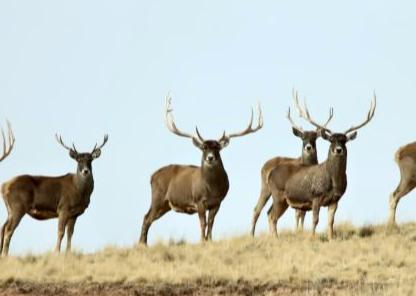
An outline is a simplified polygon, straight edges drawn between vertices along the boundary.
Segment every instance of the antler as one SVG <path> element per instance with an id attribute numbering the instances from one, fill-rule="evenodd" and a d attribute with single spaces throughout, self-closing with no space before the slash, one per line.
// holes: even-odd
<path id="1" fill-rule="evenodd" d="M 108 140 L 108 134 L 105 134 L 104 137 L 103 143 L 99 146 L 97 148 L 97 142 L 95 145 L 91 153 L 91 154 L 95 152 L 96 150 L 100 150 L 107 142 Z"/>
<path id="2" fill-rule="evenodd" d="M 59 135 L 58 137 L 58 134 L 55 134 L 55 137 L 59 144 L 60 144 L 66 149 L 70 151 L 72 150 L 76 152 L 77 154 L 77 151 L 73 143 L 72 146 L 73 146 L 72 148 L 66 145 L 63 141 L 61 136 Z"/>
<path id="3" fill-rule="evenodd" d="M 319 129 L 325 130 L 326 131 L 332 134 L 331 130 L 326 127 L 331 120 L 333 116 L 333 109 L 331 106 L 330 111 L 330 115 L 328 119 L 324 125 L 322 125 L 313 120 L 313 119 L 310 114 L 306 104 L 306 100 L 304 103 L 304 107 L 305 109 L 300 105 L 299 101 L 298 92 L 294 90 L 293 91 L 293 98 L 294 100 L 299 113 L 299 116 L 306 120 L 313 125 Z"/>
<path id="4" fill-rule="evenodd" d="M 287 115 L 288 120 L 289 120 L 292 125 L 292 127 L 302 132 L 303 132 L 303 128 L 295 123 L 291 117 L 290 111 L 290 107 L 289 107 Z"/>
<path id="5" fill-rule="evenodd" d="M 347 134 L 353 132 L 361 128 L 367 124 L 373 117 L 375 113 L 376 105 L 376 95 L 374 92 L 370 107 L 370 109 L 368 112 L 366 120 L 364 122 L 357 126 L 352 126 L 352 127 L 343 133 Z"/>
<path id="6" fill-rule="evenodd" d="M 259 102 L 257 106 L 257 107 L 259 115 L 258 119 L 258 123 L 256 127 L 254 129 L 253 126 L 253 118 L 254 112 L 252 108 L 251 110 L 251 114 L 250 121 L 248 127 L 244 130 L 240 132 L 236 133 L 230 134 L 227 136 L 229 139 L 234 137 L 238 137 L 243 136 L 248 134 L 253 133 L 259 130 L 263 127 L 263 120 L 261 107 Z"/>
<path id="7" fill-rule="evenodd" d="M 202 143 L 204 140 L 200 134 L 197 127 L 196 128 L 197 139 L 194 135 L 183 132 L 178 129 L 174 121 L 173 115 L 172 112 L 173 110 L 171 106 L 171 98 L 169 93 L 166 97 L 165 118 L 165 122 L 168 129 L 173 133 L 179 136 L 189 138 L 195 139 Z"/>
<path id="8" fill-rule="evenodd" d="M 7 147 L 6 141 L 6 137 L 3 129 L 1 129 L 2 136 L 3 140 L 3 154 L 0 158 L 0 161 L 4 160 L 11 152 L 13 148 L 15 142 L 15 138 L 12 130 L 10 122 L 7 119 L 8 133 L 8 138 L 9 146 Z"/>

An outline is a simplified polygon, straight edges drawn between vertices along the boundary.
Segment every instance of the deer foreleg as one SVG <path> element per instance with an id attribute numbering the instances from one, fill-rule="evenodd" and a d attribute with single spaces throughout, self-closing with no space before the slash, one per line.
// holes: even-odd
<path id="1" fill-rule="evenodd" d="M 210 210 L 209 209 L 208 222 L 208 227 L 206 236 L 206 240 L 212 241 L 212 230 L 214 222 L 215 217 L 220 207 L 219 206 L 214 208 Z"/>
<path id="2" fill-rule="evenodd" d="M 61 212 L 58 217 L 58 234 L 57 241 L 55 249 L 56 250 L 54 251 L 59 253 L 61 248 L 61 243 L 65 233 L 65 228 L 68 221 L 68 218 L 66 214 Z"/>
<path id="3" fill-rule="evenodd" d="M 73 234 L 76 221 L 76 218 L 74 217 L 70 219 L 69 219 L 66 226 L 67 228 L 67 238 L 66 253 L 67 253 L 71 252 L 72 240 L 72 236 Z"/>
<path id="4" fill-rule="evenodd" d="M 206 215 L 206 207 L 204 203 L 202 201 L 198 206 L 198 216 L 200 221 L 201 237 L 201 242 L 204 242 L 206 239 L 206 230 L 207 226 Z"/>
<path id="5" fill-rule="evenodd" d="M 312 202 L 313 221 L 312 226 L 312 238 L 314 239 L 316 236 L 316 228 L 319 221 L 320 202 L 320 199 L 318 198 L 314 198 Z"/>
<path id="6" fill-rule="evenodd" d="M 334 223 L 334 219 L 335 213 L 337 209 L 338 203 L 336 202 L 337 203 L 330 204 L 328 207 L 328 239 L 331 240 L 333 239 L 334 234 L 333 227 Z"/>

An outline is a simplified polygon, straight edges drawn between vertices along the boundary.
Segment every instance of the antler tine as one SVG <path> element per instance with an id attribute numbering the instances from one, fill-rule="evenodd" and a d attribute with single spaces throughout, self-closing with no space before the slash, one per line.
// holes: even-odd
<path id="1" fill-rule="evenodd" d="M 328 123 L 329 124 L 333 117 L 334 112 L 333 107 L 330 107 L 329 117 L 327 121 L 325 122 L 323 126 L 326 127 L 327 127 Z"/>
<path id="2" fill-rule="evenodd" d="M 304 108 L 300 105 L 299 101 L 298 92 L 293 91 L 293 98 L 294 100 L 299 113 L 299 116 L 304 119 L 306 120 L 317 128 L 320 129 L 324 130 L 330 133 L 332 133 L 331 130 L 330 130 L 326 127 L 327 123 L 326 124 L 322 126 L 322 125 L 313 120 L 307 107 L 306 100 L 306 98 L 304 102 Z M 331 113 L 332 107 L 330 110 L 330 119 L 332 119 L 333 114 L 332 116 L 333 110 Z"/>
<path id="3" fill-rule="evenodd" d="M 367 117 L 364 122 L 360 124 L 357 126 L 353 126 L 344 133 L 347 134 L 356 131 L 364 126 L 370 122 L 373 117 L 375 113 L 376 105 L 376 95 L 374 92 L 373 97 L 371 103 L 370 108 L 367 114 Z"/>
<path id="4" fill-rule="evenodd" d="M 98 144 L 96 143 L 92 151 L 92 153 L 97 150 L 98 150 L 102 149 L 107 142 L 108 140 L 108 134 L 105 134 L 104 137 L 103 143 L 99 146 L 97 147 Z"/>
<path id="5" fill-rule="evenodd" d="M 303 128 L 295 123 L 292 118 L 291 115 L 290 111 L 290 107 L 288 108 L 287 117 L 291 124 L 293 128 L 294 128 L 298 130 L 303 132 Z"/>
<path id="6" fill-rule="evenodd" d="M 258 103 L 258 112 L 259 114 L 257 126 L 253 128 L 253 122 L 254 112 L 252 107 L 251 111 L 251 115 L 249 124 L 247 128 L 241 132 L 235 133 L 228 135 L 228 138 L 230 138 L 242 136 L 252 133 L 253 133 L 259 130 L 263 127 L 263 120 L 262 111 L 260 103 Z"/>
<path id="7" fill-rule="evenodd" d="M 196 127 L 196 133 L 200 142 L 204 142 L 205 141 L 203 137 L 201 135 L 198 129 L 198 127 Z"/>
<path id="8" fill-rule="evenodd" d="M 12 128 L 10 123 L 7 119 L 8 133 L 8 141 L 9 143 L 7 147 L 7 142 L 5 134 L 3 129 L 1 129 L 2 136 L 3 142 L 3 154 L 0 158 L 0 161 L 4 160 L 11 152 L 14 146 L 15 140 Z"/>
<path id="9" fill-rule="evenodd" d="M 58 137 L 58 134 L 55 134 L 55 137 L 59 144 L 60 144 L 66 149 L 70 151 L 71 150 L 73 149 L 71 148 L 64 144 L 64 143 L 61 136 L 59 135 Z"/>
<path id="10" fill-rule="evenodd" d="M 165 117 L 165 123 L 168 129 L 173 133 L 179 136 L 185 137 L 188 138 L 195 138 L 193 135 L 180 131 L 175 124 L 172 112 L 173 110 L 171 106 L 171 98 L 169 92 L 166 97 Z"/>

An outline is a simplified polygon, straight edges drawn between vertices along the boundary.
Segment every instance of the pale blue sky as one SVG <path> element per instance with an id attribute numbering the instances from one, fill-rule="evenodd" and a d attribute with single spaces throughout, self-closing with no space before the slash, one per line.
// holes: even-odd
<path id="1" fill-rule="evenodd" d="M 142 219 L 150 204 L 150 174 L 161 166 L 172 163 L 199 164 L 201 155 L 189 140 L 172 135 L 165 128 L 162 115 L 165 95 L 171 90 L 177 125 L 190 132 L 197 124 L 205 137 L 219 137 L 223 129 L 234 131 L 243 128 L 248 121 L 250 108 L 260 99 L 264 110 L 264 128 L 257 134 L 234 140 L 221 154 L 230 178 L 231 188 L 218 214 L 214 228 L 214 239 L 236 234 L 248 233 L 259 190 L 259 171 L 264 161 L 276 155 L 299 156 L 301 142 L 292 135 L 285 113 L 291 102 L 291 92 L 294 85 L 307 100 L 316 119 L 326 118 L 330 104 L 336 109 L 331 129 L 341 131 L 362 120 L 369 107 L 373 89 L 379 96 L 375 119 L 358 133 L 358 139 L 349 144 L 348 174 L 349 186 L 339 206 L 335 221 L 351 221 L 356 224 L 385 222 L 387 214 L 388 196 L 396 187 L 400 175 L 392 157 L 398 147 L 414 140 L 415 128 L 413 114 L 415 106 L 416 50 L 415 34 L 416 22 L 414 1 L 165 1 L 1 1 L 0 6 L 0 119 L 5 127 L 5 117 L 12 121 L 17 141 L 11 156 L 0 164 L 0 181 L 5 181 L 18 174 L 60 175 L 75 170 L 76 164 L 55 141 L 53 134 L 59 131 L 67 142 L 75 141 L 80 150 L 88 150 L 107 133 L 110 137 L 100 159 L 94 163 L 95 188 L 89 209 L 78 220 L 73 241 L 74 248 L 92 252 L 109 244 L 129 246 L 138 240 Z M 13 237 L 11 248 L 13 254 L 51 250 L 55 244 L 57 220 L 39 223 L 26 215 Z M 149 233 L 150 242 L 171 238 L 198 241 L 199 225 L 197 216 L 169 213 L 154 224 Z M 416 211 L 416 198 L 411 194 L 399 203 L 398 218 L 400 222 L 412 220 Z M 291 209 L 280 222 L 280 227 L 293 228 L 294 215 Z M 321 139 L 318 144 L 320 160 L 326 159 L 328 145 Z M 258 230 L 267 230 L 266 208 L 259 220 Z M 320 229 L 326 229 L 326 210 L 321 212 Z M 3 202 L 0 208 L 1 223 L 7 218 Z"/>

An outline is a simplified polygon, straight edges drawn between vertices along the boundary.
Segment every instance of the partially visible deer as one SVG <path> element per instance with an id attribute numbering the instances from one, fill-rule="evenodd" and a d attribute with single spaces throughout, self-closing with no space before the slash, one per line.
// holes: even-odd
<path id="1" fill-rule="evenodd" d="M 66 250 L 68 253 L 71 249 L 71 241 L 76 220 L 86 209 L 90 202 L 90 197 L 93 191 L 94 185 L 92 170 L 92 161 L 98 158 L 101 154 L 101 148 L 108 142 L 108 136 L 105 135 L 103 143 L 99 146 L 96 144 L 91 153 L 79 153 L 73 144 L 72 148 L 64 144 L 61 137 L 56 135 L 58 143 L 68 150 L 70 157 L 74 159 L 78 164 L 76 174 L 69 173 L 63 176 L 55 177 L 24 175 L 18 176 L 3 184 L 1 189 L 8 214 L 8 217 L 1 229 L 0 242 L 0 251 L 2 255 L 7 257 L 11 238 L 22 217 L 26 214 L 37 220 L 44 220 L 54 218 L 58 218 L 58 238 L 55 250 L 59 253 L 61 246 L 61 241 L 67 228 L 67 243 Z"/>
<path id="2" fill-rule="evenodd" d="M 374 115 L 376 107 L 376 97 L 374 95 L 369 112 L 365 121 L 359 125 L 354 126 L 342 133 L 334 133 L 325 126 L 321 125 L 312 119 L 306 105 L 303 109 L 299 103 L 297 95 L 295 99 L 301 117 L 305 119 L 318 128 L 322 138 L 330 142 L 329 150 L 327 160 L 320 164 L 315 165 L 291 164 L 284 164 L 274 169 L 269 176 L 269 182 L 273 198 L 273 208 L 269 213 L 269 218 L 275 225 L 279 219 L 289 206 L 296 209 L 307 211 L 313 210 L 313 222 L 312 235 L 315 236 L 316 227 L 318 223 L 320 207 L 324 206 L 328 208 L 328 238 L 333 240 L 333 226 L 335 213 L 340 199 L 346 191 L 347 185 L 346 164 L 347 166 L 347 150 L 346 143 L 356 138 L 358 130 L 370 122 Z M 272 232 L 277 234 L 275 226 Z M 287 180 L 285 183 L 280 180 Z M 290 176 L 287 181 L 288 174 Z"/>
<path id="3" fill-rule="evenodd" d="M 289 108 L 287 117 L 292 126 L 292 130 L 294 135 L 302 140 L 302 152 L 301 157 L 297 158 L 281 157 L 276 157 L 269 160 L 264 164 L 261 170 L 261 189 L 259 198 L 254 210 L 251 233 L 254 237 L 256 224 L 259 217 L 260 213 L 271 196 L 271 191 L 268 182 L 268 178 L 271 171 L 278 166 L 284 163 L 288 163 L 311 165 L 318 163 L 317 151 L 316 146 L 316 141 L 319 136 L 317 128 L 315 131 L 304 131 L 302 127 L 296 124 L 291 117 Z M 303 230 L 304 224 L 304 220 L 306 212 L 301 210 L 296 210 L 296 228 Z M 333 111 L 331 107 L 328 121 L 322 126 L 327 127 L 333 116 Z M 272 232 L 272 227 L 269 228 Z M 268 222 L 272 224 L 272 221 Z"/>
<path id="4" fill-rule="evenodd" d="M 147 244 L 148 231 L 152 223 L 171 210 L 182 213 L 191 214 L 197 213 L 200 221 L 201 237 L 201 241 L 212 240 L 212 230 L 215 217 L 220 207 L 222 201 L 225 197 L 229 188 L 229 184 L 228 177 L 221 160 L 220 151 L 228 145 L 231 138 L 243 136 L 257 131 L 263 127 L 263 120 L 260 105 L 259 106 L 259 116 L 257 126 L 253 128 L 253 109 L 251 115 L 251 119 L 247 128 L 241 132 L 227 135 L 225 131 L 219 140 L 205 140 L 200 134 L 196 127 L 196 135 L 183 132 L 177 128 L 172 115 L 171 99 L 168 95 L 166 99 L 166 108 L 165 112 L 166 124 L 169 130 L 173 133 L 182 137 L 191 138 L 194 145 L 202 151 L 202 158 L 200 167 L 189 165 L 169 165 L 161 168 L 154 173 L 151 178 L 152 198 L 150 208 L 144 218 L 141 232 L 140 243 Z M 206 212 L 208 212 L 208 224 L 207 221 Z"/>
<path id="5" fill-rule="evenodd" d="M 400 171 L 400 181 L 395 191 L 391 194 L 390 199 L 390 209 L 389 220 L 388 222 L 389 226 L 397 226 L 396 221 L 396 210 L 399 200 L 404 196 L 414 189 L 416 185 L 416 142 L 414 142 L 399 148 L 395 155 L 395 160 L 399 167 Z"/>

